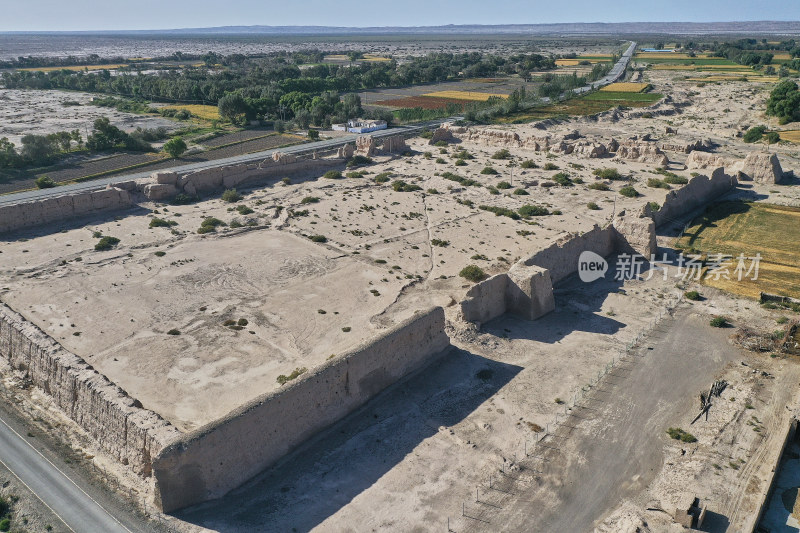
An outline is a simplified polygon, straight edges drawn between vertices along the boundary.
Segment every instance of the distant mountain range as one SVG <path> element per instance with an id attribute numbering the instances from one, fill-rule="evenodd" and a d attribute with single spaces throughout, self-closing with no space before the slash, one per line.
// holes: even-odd
<path id="1" fill-rule="evenodd" d="M 738 22 L 636 22 L 614 23 L 567 23 L 543 24 L 474 25 L 359 27 L 299 26 L 227 26 L 203 28 L 190 28 L 159 30 L 135 30 L 60 32 L 1 32 L 11 34 L 66 34 L 163 35 L 167 34 L 178 35 L 337 35 L 360 34 L 482 34 L 572 35 L 665 34 L 701 35 L 706 34 L 778 34 L 795 35 L 800 34 L 800 21 L 742 21 Z"/>

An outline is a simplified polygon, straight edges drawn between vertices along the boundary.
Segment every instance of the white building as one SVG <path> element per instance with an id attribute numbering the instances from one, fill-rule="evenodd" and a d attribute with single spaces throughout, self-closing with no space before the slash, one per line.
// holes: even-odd
<path id="1" fill-rule="evenodd" d="M 336 131 L 346 131 L 354 133 L 367 133 L 388 128 L 387 122 L 382 120 L 373 120 L 355 119 L 341 124 L 333 124 L 332 129 Z"/>

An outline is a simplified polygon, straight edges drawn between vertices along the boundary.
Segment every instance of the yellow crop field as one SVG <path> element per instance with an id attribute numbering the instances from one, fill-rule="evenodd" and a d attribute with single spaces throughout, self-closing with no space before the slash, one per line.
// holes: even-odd
<path id="1" fill-rule="evenodd" d="M 386 57 L 379 56 L 374 54 L 364 54 L 364 61 L 371 62 L 386 62 L 391 61 L 391 59 Z"/>
<path id="2" fill-rule="evenodd" d="M 168 107 L 168 109 L 184 110 L 189 111 L 192 115 L 205 120 L 219 120 L 219 114 L 217 106 L 205 105 L 173 105 Z"/>
<path id="3" fill-rule="evenodd" d="M 800 143 L 800 130 L 786 130 L 784 131 L 778 131 L 781 140 L 783 140 L 795 143 Z"/>
<path id="4" fill-rule="evenodd" d="M 800 237 L 800 208 L 757 203 L 733 202 L 724 202 L 710 207 L 705 215 L 698 218 L 678 242 L 678 246 L 685 249 L 692 249 L 707 254 L 725 254 L 737 257 L 742 253 L 747 257 L 761 256 L 757 280 L 748 279 L 738 280 L 734 272 L 737 262 L 735 258 L 729 269 L 730 279 L 704 279 L 702 283 L 748 297 L 757 298 L 760 291 L 796 297 L 800 296 L 800 253 L 795 244 Z"/>
<path id="5" fill-rule="evenodd" d="M 350 59 L 347 55 L 339 54 L 335 54 L 333 55 L 328 55 L 324 57 L 325 60 L 334 61 L 346 61 Z"/>
<path id="6" fill-rule="evenodd" d="M 773 59 L 780 60 L 791 60 L 792 58 L 791 54 L 786 52 L 777 52 L 773 54 Z"/>
<path id="7" fill-rule="evenodd" d="M 558 66 L 578 66 L 582 62 L 588 62 L 592 64 L 606 62 L 611 59 L 609 55 L 607 59 L 601 59 L 600 56 L 593 56 L 590 58 L 582 58 L 580 57 L 572 59 L 557 59 L 554 63 Z"/>
<path id="8" fill-rule="evenodd" d="M 649 87 L 649 83 L 616 82 L 606 86 L 600 89 L 600 91 L 609 92 L 639 93 L 645 91 Z"/>
<path id="9" fill-rule="evenodd" d="M 78 71 L 89 70 L 99 70 L 104 69 L 111 70 L 128 66 L 127 64 L 110 64 L 106 65 L 92 65 L 76 66 L 54 67 L 46 67 L 24 68 L 17 70 L 26 71 L 39 71 L 46 72 L 62 70 Z"/>
<path id="10" fill-rule="evenodd" d="M 503 94 L 499 94 L 479 92 L 474 92 L 451 90 L 444 91 L 438 91 L 422 95 L 428 97 L 446 98 L 471 101 L 479 101 L 486 102 L 490 97 L 508 98 L 508 95 Z"/>

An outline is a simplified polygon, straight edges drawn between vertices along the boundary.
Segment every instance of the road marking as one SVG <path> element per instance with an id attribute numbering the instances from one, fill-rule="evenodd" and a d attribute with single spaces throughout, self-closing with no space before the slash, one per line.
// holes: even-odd
<path id="1" fill-rule="evenodd" d="M 74 533 L 76 533 L 59 514 L 52 508 L 23 480 L 0 458 L 0 464 L 10 471 L 12 475 L 16 478 L 46 507 L 71 531 Z"/>
<path id="2" fill-rule="evenodd" d="M 65 478 L 71 483 L 104 512 L 116 522 L 126 531 L 133 533 L 112 514 L 87 493 L 62 471 L 38 450 L 18 433 L 0 416 L 0 422 L 12 432 L 23 442 L 34 451 L 43 459 L 48 463 Z M 13 472 L 7 465 L 6 468 L 7 468 Z"/>

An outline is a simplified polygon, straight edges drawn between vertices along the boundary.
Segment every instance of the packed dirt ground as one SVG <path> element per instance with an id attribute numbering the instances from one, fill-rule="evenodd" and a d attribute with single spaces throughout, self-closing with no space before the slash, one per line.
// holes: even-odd
<path id="1" fill-rule="evenodd" d="M 800 370 L 793 359 L 746 353 L 729 343 L 728 332 L 709 327 L 711 316 L 724 315 L 734 324 L 773 330 L 781 312 L 701 286 L 702 302 L 678 302 L 687 287 L 671 272 L 646 280 L 584 284 L 573 277 L 556 289 L 556 311 L 532 323 L 504 316 L 479 328 L 459 320 L 456 306 L 470 285 L 457 275 L 466 264 L 478 264 L 489 274 L 503 272 L 518 259 L 570 232 L 579 233 L 610 221 L 614 214 L 664 200 L 665 189 L 647 187 L 648 178 L 659 177 L 654 163 L 538 152 L 507 146 L 517 162 L 532 160 L 537 168 L 508 167 L 508 159 L 491 159 L 504 145 L 465 141 L 438 148 L 420 137 L 409 141 L 412 156 L 378 156 L 356 176 L 331 181 L 317 176 L 253 188 L 236 204 L 212 197 L 193 205 L 144 204 L 135 210 L 82 225 L 27 232 L 2 245 L 0 298 L 137 398 L 183 430 L 192 429 L 279 385 L 276 377 L 315 366 L 430 304 L 445 306 L 454 347 L 434 365 L 392 389 L 224 499 L 181 512 L 169 520 L 177 529 L 234 531 L 333 530 L 442 531 L 450 517 L 455 531 L 489 530 L 535 516 L 558 532 L 558 514 L 575 515 L 574 487 L 558 486 L 559 470 L 575 464 L 575 486 L 606 466 L 585 459 L 597 451 L 589 445 L 607 424 L 642 433 L 642 472 L 631 466 L 631 480 L 605 479 L 619 489 L 594 503 L 577 524 L 607 531 L 677 531 L 669 515 L 687 492 L 695 494 L 721 519 L 737 525 L 752 515 L 785 420 L 796 408 L 794 393 Z M 646 79 L 668 98 L 649 109 L 607 112 L 595 117 L 503 128 L 519 133 L 562 137 L 576 130 L 586 140 L 609 141 L 647 135 L 673 146 L 709 138 L 722 156 L 739 157 L 756 148 L 736 138 L 744 126 L 768 121 L 758 114 L 769 86 L 738 82 L 698 87 L 681 81 L 673 71 L 647 71 Z M 745 184 L 743 191 L 759 200 L 797 206 L 800 196 L 790 185 Z M 697 396 L 720 377 L 730 383 L 705 420 L 689 425 L 697 410 Z M 625 410 L 674 381 L 670 405 L 658 405 L 657 423 L 647 424 L 650 413 Z M 479 209 L 480 204 L 516 209 L 527 204 L 545 207 L 553 214 L 517 220 Z M 610 166 L 631 177 L 640 196 L 629 199 L 617 193 L 626 182 L 599 180 L 592 171 Z M 527 455 L 545 432 L 563 440 L 546 465 Z M 596 386 L 588 386 L 644 331 L 644 342 Z M 793 146 L 775 145 L 785 171 L 800 170 Z M 668 149 L 669 171 L 688 178 L 685 153 Z M 670 440 L 665 431 L 674 426 L 691 432 L 699 440 L 688 444 Z M 122 239 L 111 251 L 94 251 L 100 234 Z M 214 233 L 196 234 L 209 216 L 227 223 Z M 445 171 L 479 182 L 480 187 L 447 180 Z M 566 172 L 573 185 L 550 185 L 558 172 Z M 391 185 L 398 179 L 421 189 L 407 192 Z M 673 235 L 665 227 L 659 245 L 671 247 Z M 474 157 L 455 167 L 462 149 Z M 167 221 L 166 227 L 148 227 L 155 218 Z M 372 180 L 386 172 L 390 180 L 379 185 Z M 673 358 L 660 367 L 659 350 Z M 593 408 L 605 389 L 612 396 Z M 703 337 L 700 356 L 691 348 Z M 609 190 L 588 188 L 602 181 Z M 489 165 L 497 174 L 481 173 Z"/>

